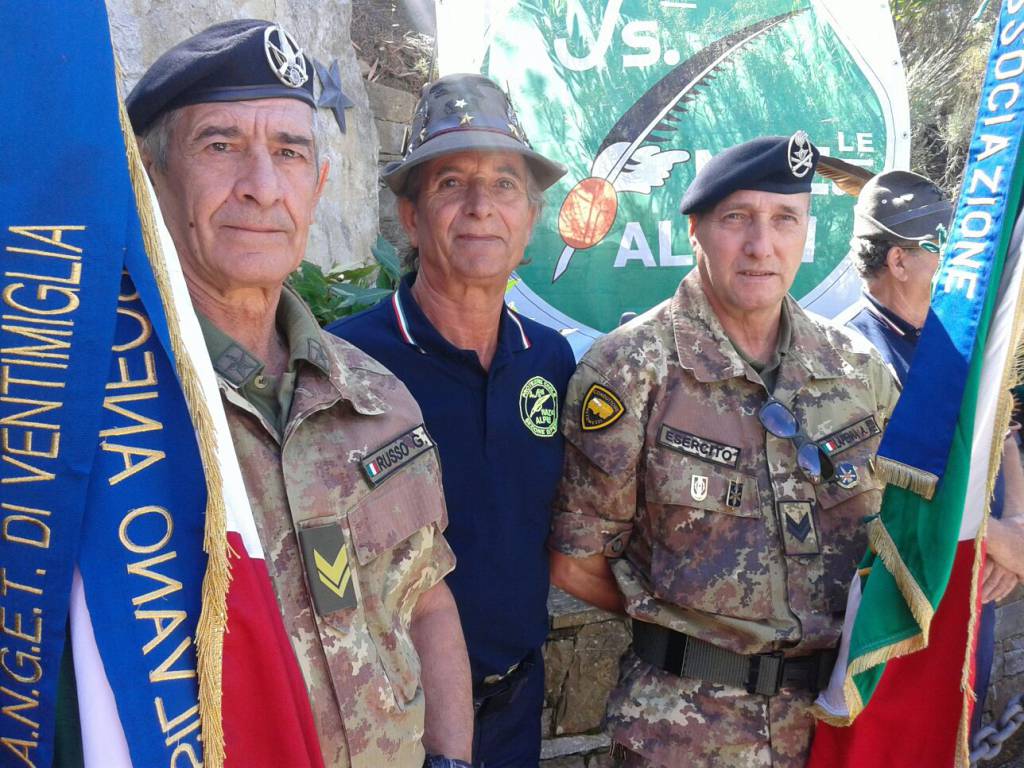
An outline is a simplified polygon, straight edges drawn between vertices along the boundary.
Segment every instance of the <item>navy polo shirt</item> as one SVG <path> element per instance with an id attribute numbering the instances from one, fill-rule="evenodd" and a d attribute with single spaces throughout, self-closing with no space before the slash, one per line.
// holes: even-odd
<path id="1" fill-rule="evenodd" d="M 901 386 L 905 383 L 908 372 L 913 360 L 921 331 L 883 305 L 868 293 L 863 292 L 860 310 L 846 322 L 847 326 L 857 331 L 875 347 L 894 371 Z M 1001 518 L 1005 499 L 1005 481 L 1002 468 L 997 475 L 989 514 L 997 518 Z"/>
<path id="2" fill-rule="evenodd" d="M 557 422 L 575 361 L 569 344 L 558 332 L 518 315 L 505 306 L 502 310 L 497 347 L 489 371 L 483 370 L 475 351 L 456 348 L 439 333 L 417 305 L 410 290 L 415 275 L 406 276 L 391 298 L 360 314 L 340 320 L 326 328 L 377 359 L 403 381 L 421 407 L 427 429 L 439 447 L 449 524 L 445 534 L 457 557 L 457 568 L 446 580 L 458 604 L 475 683 L 490 675 L 503 673 L 544 642 L 548 631 L 547 600 L 549 577 L 546 543 L 553 499 L 562 470 L 563 442 Z"/>
<path id="3" fill-rule="evenodd" d="M 920 337 L 920 330 L 883 305 L 868 293 L 863 292 L 860 310 L 846 322 L 847 326 L 856 330 L 862 335 L 879 351 L 883 358 L 893 369 L 900 384 L 904 383 Z"/>

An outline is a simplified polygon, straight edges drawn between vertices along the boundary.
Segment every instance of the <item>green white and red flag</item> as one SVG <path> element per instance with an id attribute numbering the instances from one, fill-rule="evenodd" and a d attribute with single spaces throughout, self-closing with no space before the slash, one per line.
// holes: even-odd
<path id="1" fill-rule="evenodd" d="M 1020 336 L 1022 271 L 1020 210 L 1024 100 L 1019 99 L 1024 62 L 1020 40 L 1024 32 L 1024 1 L 1004 0 L 988 65 L 963 184 L 929 315 L 902 395 L 879 450 L 877 469 L 888 482 L 879 516 L 869 523 L 869 551 L 852 582 L 839 660 L 829 687 L 815 703 L 819 724 L 809 763 L 809 768 L 963 766 L 969 765 L 969 722 L 973 707 L 974 645 L 980 607 L 979 586 L 986 519 L 1010 413 L 1016 343 Z"/>

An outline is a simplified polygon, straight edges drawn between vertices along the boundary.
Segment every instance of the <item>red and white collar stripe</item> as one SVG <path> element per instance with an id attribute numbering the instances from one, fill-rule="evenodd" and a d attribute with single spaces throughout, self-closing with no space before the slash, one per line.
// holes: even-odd
<path id="1" fill-rule="evenodd" d="M 506 306 L 505 309 L 510 319 L 514 322 L 518 329 L 520 334 L 523 346 L 523 349 L 528 349 L 532 346 L 527 336 L 520 320 L 512 310 Z"/>
<path id="2" fill-rule="evenodd" d="M 423 354 L 424 351 L 412 336 L 399 295 L 397 288 L 392 295 L 392 304 L 400 334 L 405 342 L 415 347 Z"/>

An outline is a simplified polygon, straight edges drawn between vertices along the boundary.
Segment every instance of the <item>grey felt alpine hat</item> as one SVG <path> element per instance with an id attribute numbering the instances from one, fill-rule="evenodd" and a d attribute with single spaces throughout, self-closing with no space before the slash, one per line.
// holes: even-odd
<path id="1" fill-rule="evenodd" d="M 897 244 L 915 245 L 925 241 L 939 240 L 940 228 L 949 228 L 953 205 L 939 187 L 925 177 L 908 171 L 897 170 L 878 174 L 868 181 L 861 190 L 854 211 L 854 237 L 892 240 Z"/>
<path id="2" fill-rule="evenodd" d="M 541 189 L 546 189 L 557 181 L 568 170 L 561 164 L 550 160 L 532 149 L 508 96 L 490 79 L 478 74 L 450 74 L 424 85 L 408 133 L 402 159 L 388 164 L 381 176 L 395 194 L 403 194 L 410 169 L 440 156 L 463 151 L 511 151 L 522 155 Z"/>

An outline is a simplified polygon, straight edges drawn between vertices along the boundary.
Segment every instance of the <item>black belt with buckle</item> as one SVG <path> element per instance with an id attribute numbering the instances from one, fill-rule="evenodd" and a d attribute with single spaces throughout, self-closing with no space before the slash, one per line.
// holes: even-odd
<path id="1" fill-rule="evenodd" d="M 783 688 L 798 688 L 816 693 L 826 688 L 838 653 L 833 649 L 819 651 L 803 656 L 786 658 L 781 651 L 749 655 L 739 654 L 691 636 L 654 624 L 633 619 L 632 623 L 633 633 L 633 651 L 642 660 L 658 668 L 682 677 L 693 678 L 743 688 L 750 693 L 769 696 L 775 695 Z"/>

